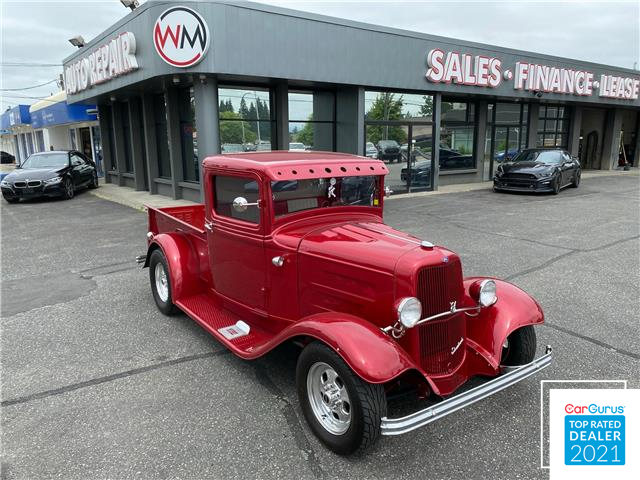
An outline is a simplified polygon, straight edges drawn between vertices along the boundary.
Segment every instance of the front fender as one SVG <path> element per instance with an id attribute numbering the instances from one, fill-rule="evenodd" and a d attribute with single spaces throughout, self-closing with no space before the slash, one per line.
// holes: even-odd
<path id="1" fill-rule="evenodd" d="M 343 313 L 333 312 L 312 315 L 297 322 L 287 329 L 287 337 L 304 336 L 312 337 L 323 342 L 336 351 L 355 373 L 367 382 L 375 384 L 385 383 L 395 378 L 407 370 L 416 368 L 414 363 L 404 350 L 392 339 L 379 329 L 367 321 L 355 316 Z"/>
<path id="2" fill-rule="evenodd" d="M 153 250 L 160 248 L 167 260 L 169 270 L 171 291 L 172 299 L 174 303 L 185 295 L 193 295 L 202 291 L 202 282 L 199 281 L 199 267 L 198 256 L 193 246 L 183 233 L 162 233 L 153 237 L 149 244 L 145 266 L 147 266 Z"/>
<path id="3" fill-rule="evenodd" d="M 504 341 L 513 331 L 524 326 L 544 323 L 544 314 L 539 304 L 528 294 L 516 286 L 503 280 L 493 279 L 496 283 L 498 300 L 493 306 L 482 309 L 477 317 L 470 317 L 467 322 L 467 338 L 472 342 L 472 347 L 481 353 L 491 364 L 495 368 L 499 368 Z M 467 295 L 470 296 L 469 290 L 472 283 L 485 278 L 477 277 L 464 278 L 464 287 Z"/>

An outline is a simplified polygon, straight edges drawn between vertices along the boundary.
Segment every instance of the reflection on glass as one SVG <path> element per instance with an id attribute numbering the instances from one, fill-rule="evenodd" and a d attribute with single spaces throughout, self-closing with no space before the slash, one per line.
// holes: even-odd
<path id="1" fill-rule="evenodd" d="M 272 114 L 269 90 L 219 88 L 219 108 L 221 152 L 227 153 L 238 148 L 231 145 L 242 145 L 243 151 L 254 151 L 271 150 Z"/>

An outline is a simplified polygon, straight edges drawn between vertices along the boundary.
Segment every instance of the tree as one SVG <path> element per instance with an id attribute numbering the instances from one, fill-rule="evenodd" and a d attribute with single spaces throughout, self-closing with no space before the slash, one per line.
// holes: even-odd
<path id="1" fill-rule="evenodd" d="M 240 117 L 241 118 L 245 119 L 249 118 L 249 111 L 247 107 L 247 105 L 244 98 L 242 98 L 240 103 L 240 107 L 238 112 Z"/>
<path id="2" fill-rule="evenodd" d="M 313 129 L 314 125 L 313 123 L 305 123 L 303 128 L 298 132 L 297 138 L 297 142 L 300 142 L 307 146 L 314 146 L 314 133 Z M 311 120 L 312 116 L 308 119 Z"/>
<path id="3" fill-rule="evenodd" d="M 366 120 L 399 120 L 403 118 L 402 110 L 403 108 L 403 97 L 395 98 L 395 94 L 391 93 L 380 93 L 376 98 L 366 115 Z M 389 125 L 367 125 L 367 140 L 376 143 L 381 140 L 396 140 L 399 144 L 407 143 L 407 134 L 403 128 L 399 126 Z"/>
<path id="4" fill-rule="evenodd" d="M 256 133 L 249 128 L 249 123 L 241 120 L 238 114 L 230 111 L 220 112 L 220 138 L 221 144 L 232 143 L 253 143 L 256 139 Z M 244 132 L 244 139 L 243 136 L 243 130 Z"/>
<path id="5" fill-rule="evenodd" d="M 424 103 L 420 108 L 419 112 L 422 117 L 432 117 L 433 113 L 433 98 L 430 96 L 423 96 Z"/>

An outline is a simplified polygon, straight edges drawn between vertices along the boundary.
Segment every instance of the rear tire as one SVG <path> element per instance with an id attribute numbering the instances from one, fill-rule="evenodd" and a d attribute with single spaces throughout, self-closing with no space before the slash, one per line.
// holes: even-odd
<path id="1" fill-rule="evenodd" d="M 151 255 L 149 263 L 149 271 L 151 288 L 155 303 L 160 311 L 165 315 L 169 316 L 174 314 L 178 311 L 172 301 L 171 288 L 171 282 L 170 273 L 166 259 L 163 253 L 160 249 L 155 249 Z"/>
<path id="2" fill-rule="evenodd" d="M 533 326 L 529 325 L 516 330 L 509 335 L 503 346 L 501 364 L 507 366 L 515 366 L 524 365 L 532 362 L 535 356 L 537 345 L 536 333 Z"/>
<path id="3" fill-rule="evenodd" d="M 314 433 L 329 449 L 338 454 L 347 455 L 357 451 L 362 452 L 372 447 L 380 437 L 381 418 L 386 416 L 387 406 L 383 385 L 367 383 L 357 376 L 333 350 L 319 342 L 314 342 L 304 348 L 298 360 L 296 371 L 296 381 L 299 400 L 307 422 Z"/>
<path id="4" fill-rule="evenodd" d="M 98 176 L 96 171 L 94 171 L 91 182 L 89 185 L 89 188 L 93 189 L 97 189 L 99 187 L 99 183 Z"/>

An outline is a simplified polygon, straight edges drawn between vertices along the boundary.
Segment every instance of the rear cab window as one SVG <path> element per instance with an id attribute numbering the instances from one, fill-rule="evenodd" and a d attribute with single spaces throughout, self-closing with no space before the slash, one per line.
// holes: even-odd
<path id="1" fill-rule="evenodd" d="M 249 177 L 227 176 L 214 176 L 214 212 L 220 216 L 240 220 L 258 225 L 260 222 L 260 209 L 256 206 L 248 206 L 245 211 L 239 212 L 233 208 L 233 203 L 236 198 L 241 197 L 245 198 L 248 203 L 256 203 L 259 199 L 259 184 L 257 180 Z"/>

